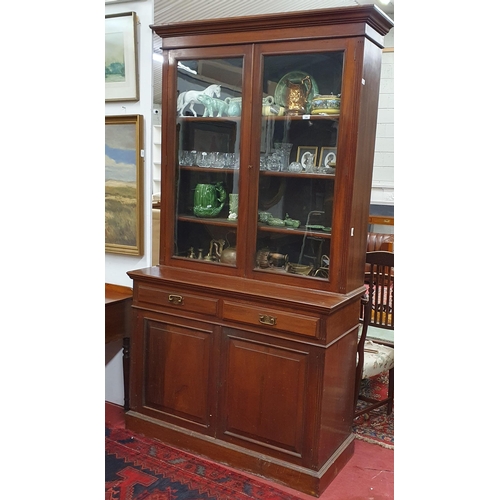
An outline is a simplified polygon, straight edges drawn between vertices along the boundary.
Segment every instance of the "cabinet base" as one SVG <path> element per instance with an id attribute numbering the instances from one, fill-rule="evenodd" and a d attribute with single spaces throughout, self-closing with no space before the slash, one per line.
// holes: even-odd
<path id="1" fill-rule="evenodd" d="M 354 434 L 350 434 L 320 470 L 315 471 L 259 453 L 201 434 L 149 417 L 133 411 L 129 411 L 125 415 L 126 428 L 134 432 L 153 438 L 158 439 L 170 445 L 215 461 L 256 475 L 268 479 L 313 496 L 319 497 L 341 470 L 352 456 L 354 452 Z"/>

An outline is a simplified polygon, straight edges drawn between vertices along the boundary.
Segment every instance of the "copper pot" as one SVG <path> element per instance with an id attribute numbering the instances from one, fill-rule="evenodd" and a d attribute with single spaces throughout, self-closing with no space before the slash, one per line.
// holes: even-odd
<path id="1" fill-rule="evenodd" d="M 284 267 L 288 261 L 288 255 L 284 255 L 279 253 L 269 253 L 267 259 L 271 267 Z"/>
<path id="2" fill-rule="evenodd" d="M 236 248 L 234 247 L 229 247 L 221 251 L 220 262 L 223 263 L 234 265 L 236 265 Z"/>

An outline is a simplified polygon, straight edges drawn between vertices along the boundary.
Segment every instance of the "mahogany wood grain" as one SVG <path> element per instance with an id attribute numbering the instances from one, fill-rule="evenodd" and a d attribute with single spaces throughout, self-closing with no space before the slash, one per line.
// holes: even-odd
<path id="1" fill-rule="evenodd" d="M 123 339 L 123 337 L 130 337 L 131 326 L 130 321 L 130 315 L 132 300 L 132 288 L 106 283 L 105 286 L 105 342 L 108 343 L 116 340 Z"/>
<path id="2" fill-rule="evenodd" d="M 135 413 L 129 424 L 139 431 L 143 426 L 142 419 L 155 423 L 147 427 L 157 437 L 163 435 L 198 453 L 211 455 L 235 466 L 242 464 L 256 472 L 266 464 L 271 470 L 266 476 L 293 485 L 302 490 L 319 492 L 323 474 L 334 477 L 331 467 L 338 471 L 351 450 L 348 444 L 352 438 L 351 422 L 353 409 L 355 342 L 358 321 L 359 299 L 365 287 L 349 296 L 305 290 L 295 297 L 295 292 L 284 295 L 282 286 L 248 282 L 246 288 L 239 277 L 220 276 L 217 282 L 208 280 L 210 274 L 188 273 L 184 270 L 159 266 L 129 273 L 134 280 L 134 308 L 136 319 L 132 345 L 133 358 L 131 408 Z M 218 302 L 215 315 L 170 306 L 169 302 L 149 300 L 152 287 L 160 298 L 167 290 L 182 293 L 189 289 L 190 295 Z M 248 319 L 253 310 L 278 314 L 278 325 L 283 318 L 291 321 L 283 331 Z M 215 440 L 207 450 L 207 442 L 190 439 L 199 435 L 211 436 Z M 303 318 L 306 329 L 293 329 L 293 318 Z M 185 442 L 183 429 L 195 433 Z M 300 481 L 290 470 L 298 466 Z M 250 453 L 256 455 L 249 461 L 241 456 Z M 224 314 L 224 302 L 232 307 Z M 257 465 L 254 458 L 259 456 L 263 462 Z"/>
<path id="3" fill-rule="evenodd" d="M 144 365 L 146 369 L 144 381 L 144 406 L 157 409 L 174 417 L 200 425 L 209 428 L 209 409 L 208 401 L 209 391 L 211 329 L 189 328 L 171 323 L 148 321 L 144 342 Z M 189 363 L 186 362 L 185 354 L 189 352 Z"/>
<path id="4" fill-rule="evenodd" d="M 219 421 L 218 435 L 224 440 L 278 457 L 300 464 L 304 461 L 311 463 L 310 448 L 306 446 L 305 432 L 312 426 L 305 421 L 308 390 L 308 382 L 312 384 L 310 372 L 315 368 L 310 355 L 311 347 L 288 345 L 284 342 L 278 342 L 233 329 L 224 329 L 221 384 L 226 390 L 221 392 L 221 417 Z"/>
<path id="5" fill-rule="evenodd" d="M 160 265 L 127 273 L 133 280 L 133 333 L 131 339 L 131 376 L 130 409 L 126 414 L 126 427 L 221 462 L 267 477 L 318 497 L 354 453 L 353 426 L 356 354 L 360 299 L 365 291 L 363 280 L 383 38 L 394 24 L 375 6 L 352 7 L 189 22 L 151 27 L 163 40 L 162 160 Z M 304 62 L 310 54 L 342 54 L 342 112 L 329 122 L 335 129 L 338 159 L 335 175 L 318 175 L 317 181 L 328 185 L 332 233 L 316 233 L 329 244 L 329 278 L 306 277 L 271 269 L 259 270 L 255 260 L 259 232 L 270 238 L 286 236 L 288 230 L 269 228 L 262 232 L 257 221 L 261 147 L 264 59 L 275 56 L 300 54 Z M 242 116 L 224 122 L 238 123 L 240 168 L 229 177 L 238 180 L 239 198 L 238 221 L 194 220 L 190 213 L 177 212 L 179 176 L 199 175 L 194 167 L 179 168 L 177 147 L 180 128 L 177 112 L 177 71 L 178 61 L 235 58 L 241 63 Z M 236 233 L 236 266 L 189 258 L 177 248 L 176 232 L 179 224 L 211 232 L 230 230 Z M 264 172 L 261 179 L 297 183 L 297 176 Z M 325 117 L 312 117 L 311 126 L 325 125 Z M 197 121 L 186 117 L 186 125 Z"/>
<path id="6" fill-rule="evenodd" d="M 105 283 L 105 343 L 109 343 L 118 340 L 122 339 L 123 357 L 124 397 L 124 408 L 126 412 L 129 408 L 130 362 L 130 352 L 129 348 L 130 344 L 131 326 L 132 288 L 113 284 Z"/>

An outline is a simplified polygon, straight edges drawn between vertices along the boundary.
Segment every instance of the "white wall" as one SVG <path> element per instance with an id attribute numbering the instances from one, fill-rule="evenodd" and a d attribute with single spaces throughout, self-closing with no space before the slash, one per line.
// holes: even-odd
<path id="1" fill-rule="evenodd" d="M 152 122 L 152 31 L 149 26 L 153 23 L 153 0 L 143 0 L 105 5 L 105 14 L 111 14 L 131 11 L 136 12 L 138 20 L 137 32 L 138 48 L 139 88 L 140 100 L 136 102 L 130 101 L 105 103 L 105 116 L 113 115 L 140 114 L 144 119 L 144 148 L 145 152 L 144 165 L 144 256 L 130 256 L 105 253 L 105 282 L 132 287 L 132 280 L 126 275 L 127 271 L 151 266 L 152 223 L 151 204 L 152 182 L 151 183 Z M 121 342 L 116 342 L 106 345 L 105 357 L 105 400 L 123 405 L 123 379 Z"/>
<path id="2" fill-rule="evenodd" d="M 383 40 L 386 48 L 382 55 L 381 81 L 380 85 L 379 106 L 377 121 L 377 127 L 375 149 L 371 203 L 382 205 L 394 205 L 394 27 Z"/>

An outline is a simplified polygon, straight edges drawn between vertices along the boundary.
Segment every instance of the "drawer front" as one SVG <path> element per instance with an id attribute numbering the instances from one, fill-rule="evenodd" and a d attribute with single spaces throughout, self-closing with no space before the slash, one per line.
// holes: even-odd
<path id="1" fill-rule="evenodd" d="M 161 306 L 173 310 L 181 310 L 209 315 L 215 316 L 217 313 L 217 306 L 218 300 L 214 298 L 197 295 L 189 293 L 179 292 L 181 291 L 145 286 L 140 285 L 138 292 L 138 299 L 140 303 L 147 303 Z"/>
<path id="2" fill-rule="evenodd" d="M 294 333 L 311 337 L 316 337 L 318 330 L 319 318 L 312 317 L 291 313 L 284 311 L 270 309 L 256 305 L 249 305 L 225 301 L 223 303 L 223 319 L 233 321 L 249 324 L 256 326 L 263 326 L 272 329 Z"/>

